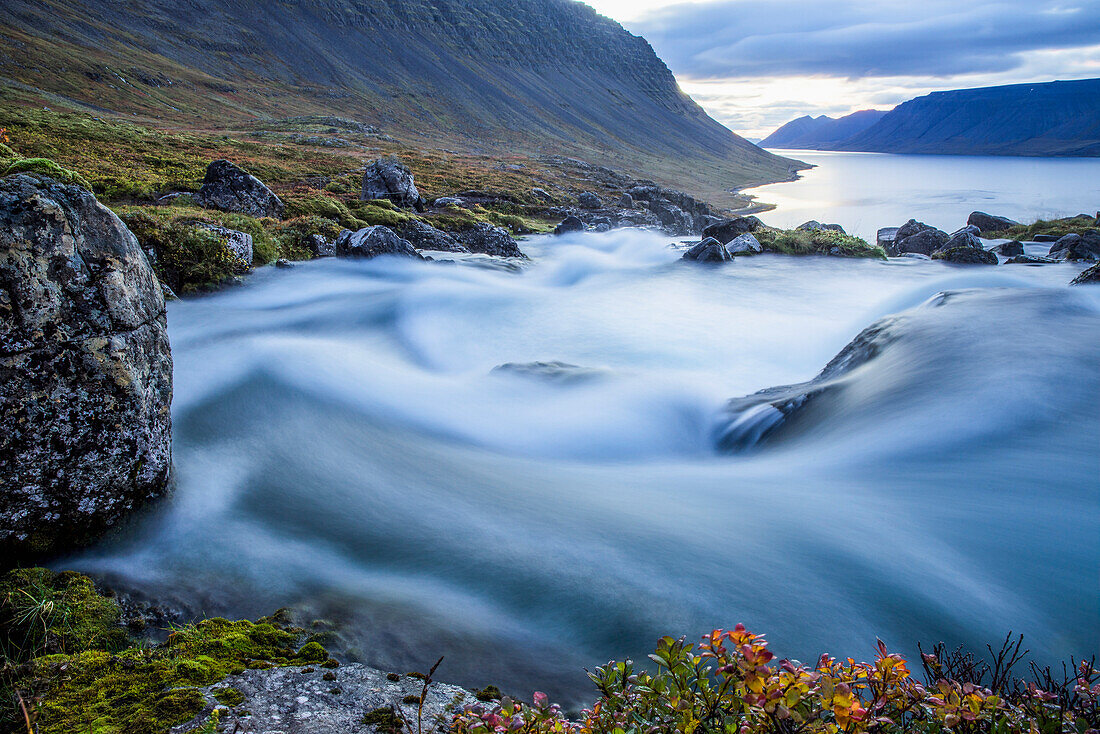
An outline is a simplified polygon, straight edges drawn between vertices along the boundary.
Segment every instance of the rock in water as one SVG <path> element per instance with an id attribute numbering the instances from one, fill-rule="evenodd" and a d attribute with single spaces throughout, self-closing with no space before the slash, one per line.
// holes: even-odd
<path id="1" fill-rule="evenodd" d="M 1014 257 L 1024 255 L 1024 248 L 1022 243 L 1018 241 L 1012 241 L 1010 242 L 1000 243 L 990 248 L 990 251 L 1005 257 Z"/>
<path id="2" fill-rule="evenodd" d="M 165 491 L 171 460 L 172 363 L 162 290 L 133 233 L 86 189 L 35 176 L 19 175 L 0 180 L 0 456 L 0 548 L 6 563 L 57 553 L 87 544 L 129 512 Z"/>
<path id="3" fill-rule="evenodd" d="M 554 234 L 559 236 L 570 233 L 584 231 L 585 227 L 584 222 L 578 217 L 574 215 L 569 215 L 554 229 Z"/>
<path id="4" fill-rule="evenodd" d="M 713 237 L 709 237 L 691 248 L 681 257 L 685 260 L 708 263 L 725 262 L 733 259 L 726 246 Z"/>
<path id="5" fill-rule="evenodd" d="M 876 242 L 879 247 L 881 247 L 888 253 L 895 252 L 894 245 L 898 232 L 900 228 L 896 227 L 886 227 L 878 230 Z"/>
<path id="6" fill-rule="evenodd" d="M 726 245 L 741 234 L 754 232 L 759 228 L 764 226 L 762 221 L 753 215 L 744 217 L 738 217 L 707 226 L 702 233 L 704 238 L 713 238 Z"/>
<path id="7" fill-rule="evenodd" d="M 526 258 L 519 248 L 514 238 L 504 229 L 484 223 L 479 223 L 473 228 L 456 234 L 458 241 L 471 252 L 501 257 L 509 257 Z"/>
<path id="8" fill-rule="evenodd" d="M 425 203 L 414 183 L 413 175 L 407 167 L 395 160 L 378 159 L 368 165 L 364 174 L 361 196 L 361 200 L 368 201 L 378 199 L 386 199 L 401 207 L 411 207 L 423 211 Z"/>
<path id="9" fill-rule="evenodd" d="M 743 233 L 727 244 L 726 249 L 731 255 L 746 254 L 755 254 L 763 252 L 763 247 L 754 235 L 750 233 Z"/>
<path id="10" fill-rule="evenodd" d="M 950 239 L 950 235 L 943 231 L 912 219 L 897 230 L 894 242 L 893 249 L 889 254 L 897 256 L 906 253 L 916 253 L 926 255 L 931 255 L 935 252 L 942 249 L 944 244 Z"/>
<path id="11" fill-rule="evenodd" d="M 1019 224 L 1018 222 L 1004 217 L 996 216 L 977 211 L 971 213 L 967 221 L 967 225 L 972 225 L 978 228 L 980 234 L 992 232 L 1001 232 Z"/>
<path id="12" fill-rule="evenodd" d="M 1049 256 L 1060 260 L 1083 261 L 1095 261 L 1100 259 L 1100 233 L 1096 230 L 1089 230 L 1082 234 L 1071 233 L 1066 235 L 1053 244 L 1049 252 Z"/>
<path id="13" fill-rule="evenodd" d="M 420 259 L 421 257 L 411 243 L 400 237 L 389 228 L 381 225 L 361 229 L 357 231 L 343 230 L 338 236 L 334 244 L 336 255 L 343 257 L 371 258 L 383 255 L 396 255 Z"/>
<path id="14" fill-rule="evenodd" d="M 401 237 L 407 240 L 416 248 L 420 250 L 428 250 L 465 253 L 469 251 L 451 235 L 425 222 L 417 220 L 411 220 L 396 231 Z"/>
<path id="15" fill-rule="evenodd" d="M 255 217 L 269 217 L 281 220 L 285 208 L 284 203 L 265 185 L 258 179 L 227 160 L 216 160 L 208 166 L 201 189 L 195 196 L 195 200 L 201 207 L 246 214 Z"/>
<path id="16" fill-rule="evenodd" d="M 958 264 L 975 264 L 996 265 L 1000 262 L 995 254 L 980 247 L 959 246 L 938 251 L 932 256 L 933 259 Z"/>
<path id="17" fill-rule="evenodd" d="M 1100 284 L 1100 262 L 1085 270 L 1072 281 L 1070 285 Z"/>

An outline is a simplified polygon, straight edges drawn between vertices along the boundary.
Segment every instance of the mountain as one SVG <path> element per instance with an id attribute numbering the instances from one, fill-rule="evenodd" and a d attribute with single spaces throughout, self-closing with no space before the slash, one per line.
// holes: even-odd
<path id="1" fill-rule="evenodd" d="M 865 129 L 839 141 L 821 142 L 816 149 L 827 150 L 922 154 L 1051 156 L 1100 156 L 1100 78 L 937 92 L 905 102 Z"/>
<path id="2" fill-rule="evenodd" d="M 821 146 L 835 145 L 870 127 L 880 120 L 888 112 L 876 110 L 864 110 L 839 118 L 833 118 L 823 115 L 818 117 L 804 116 L 785 124 L 758 144 L 765 148 L 796 149 L 827 149 Z"/>
<path id="3" fill-rule="evenodd" d="M 695 188 L 719 192 L 753 183 L 787 179 L 800 164 L 759 149 L 720 125 L 679 88 L 672 74 L 646 41 L 581 3 L 568 0 L 236 0 L 6 0 L 0 7 L 0 85 L 42 98 L 48 103 L 202 129 L 230 128 L 259 120 L 314 114 L 335 115 L 371 125 L 410 144 L 488 153 L 567 154 L 671 183 L 695 182 Z"/>

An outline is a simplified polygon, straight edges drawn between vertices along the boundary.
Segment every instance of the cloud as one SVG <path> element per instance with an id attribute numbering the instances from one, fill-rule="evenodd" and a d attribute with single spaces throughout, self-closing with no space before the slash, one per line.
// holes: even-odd
<path id="1" fill-rule="evenodd" d="M 677 75 L 695 80 L 818 75 L 829 77 L 947 77 L 970 74 L 1003 74 L 1022 67 L 1029 52 L 1071 49 L 1095 45 L 1100 37 L 1100 0 L 792 0 L 713 0 L 709 2 L 674 5 L 659 9 L 628 25 L 646 37 Z"/>

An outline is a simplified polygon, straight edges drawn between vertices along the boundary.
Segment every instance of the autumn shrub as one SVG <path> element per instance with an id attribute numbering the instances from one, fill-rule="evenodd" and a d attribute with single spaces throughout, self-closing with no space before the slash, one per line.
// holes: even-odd
<path id="1" fill-rule="evenodd" d="M 1079 663 L 1061 682 L 1048 670 L 1034 669 L 1034 680 L 1027 683 L 1012 678 L 1011 669 L 1022 657 L 1018 642 L 1007 641 L 990 665 L 979 665 L 963 654 L 949 655 L 941 645 L 922 657 L 925 679 L 919 682 L 905 659 L 879 642 L 875 662 L 859 663 L 823 655 L 812 668 L 790 659 L 776 660 L 765 639 L 738 625 L 733 631 L 714 630 L 697 646 L 669 637 L 662 638 L 650 658 L 657 667 L 652 671 L 635 669 L 632 661 L 612 662 L 588 674 L 601 697 L 576 720 L 570 720 L 542 693 L 535 693 L 530 705 L 505 697 L 497 706 L 471 705 L 453 719 L 452 731 L 458 734 L 520 733 L 525 734 L 656 734 L 666 732 L 702 734 L 1096 734 L 1100 724 L 1100 676 L 1092 661 Z"/>

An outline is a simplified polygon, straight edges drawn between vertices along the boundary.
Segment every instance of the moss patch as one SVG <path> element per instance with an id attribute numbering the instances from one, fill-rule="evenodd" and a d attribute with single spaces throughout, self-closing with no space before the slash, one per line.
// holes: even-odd
<path id="1" fill-rule="evenodd" d="M 1040 220 L 1028 225 L 1016 225 L 1004 231 L 987 233 L 983 236 L 993 239 L 1031 240 L 1037 235 L 1063 236 L 1071 233 L 1082 234 L 1091 229 L 1095 229 L 1099 226 L 1095 217 L 1087 215 L 1080 215 L 1073 217 L 1050 220 Z"/>
<path id="2" fill-rule="evenodd" d="M 228 686 L 213 689 L 212 694 L 218 702 L 226 706 L 235 707 L 244 702 L 245 698 L 243 694 L 236 688 Z"/>
<path id="3" fill-rule="evenodd" d="M 762 228 L 753 233 L 765 251 L 791 255 L 830 255 L 844 257 L 886 259 L 885 251 L 876 245 L 871 245 L 863 239 L 831 230 L 781 230 L 769 228 Z"/>
<path id="4" fill-rule="evenodd" d="M 36 174 L 52 178 L 65 184 L 78 185 L 90 191 L 92 190 L 92 186 L 81 174 L 63 167 L 52 160 L 45 158 L 17 158 L 9 162 L 3 173 L 4 176 L 22 173 Z"/>
<path id="5" fill-rule="evenodd" d="M 174 630 L 162 646 L 141 647 L 128 640 L 118 625 L 119 613 L 115 602 L 96 593 L 89 578 L 76 574 L 54 574 L 41 568 L 12 571 L 2 579 L 5 618 L 5 640 L 9 641 L 3 659 L 4 707 L 2 720 L 5 730 L 18 724 L 22 715 L 10 706 L 16 691 L 26 703 L 34 725 L 42 732 L 94 732 L 98 734 L 157 733 L 197 717 L 207 706 L 200 689 L 250 668 L 299 665 L 328 659 L 328 653 L 315 641 L 299 647 L 303 631 L 286 625 L 285 615 L 265 618 L 257 622 L 210 619 Z M 227 705 L 237 705 L 244 700 L 239 691 L 226 686 L 215 691 L 215 698 Z M 22 641 L 31 629 L 45 628 L 42 637 Z M 40 613 L 46 598 L 54 599 L 54 612 Z M 36 599 L 29 613 L 23 597 Z"/>

